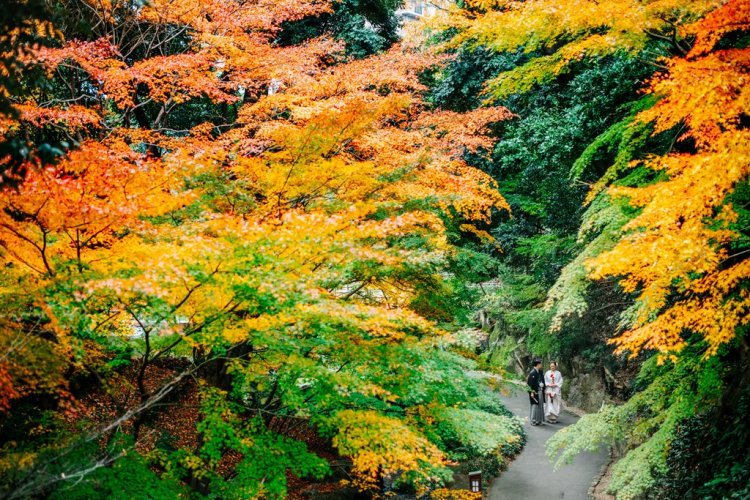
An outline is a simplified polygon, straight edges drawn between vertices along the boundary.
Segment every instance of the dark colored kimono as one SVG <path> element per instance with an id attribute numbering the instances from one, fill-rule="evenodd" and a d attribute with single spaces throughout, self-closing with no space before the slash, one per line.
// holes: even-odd
<path id="1" fill-rule="evenodd" d="M 541 404 L 543 401 L 542 397 L 543 379 L 542 373 L 534 367 L 529 373 L 527 380 L 530 402 L 530 422 L 533 424 L 540 424 L 543 420 L 543 412 Z"/>

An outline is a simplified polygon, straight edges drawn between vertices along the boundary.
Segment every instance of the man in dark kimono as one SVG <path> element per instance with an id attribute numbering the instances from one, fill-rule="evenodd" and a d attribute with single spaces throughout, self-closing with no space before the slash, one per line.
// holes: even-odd
<path id="1" fill-rule="evenodd" d="M 530 401 L 530 421 L 531 425 L 540 425 L 543 421 L 543 411 L 542 407 L 543 401 L 541 397 L 543 385 L 544 386 L 542 370 L 542 363 L 540 359 L 534 359 L 533 366 L 528 375 L 527 382 Z"/>

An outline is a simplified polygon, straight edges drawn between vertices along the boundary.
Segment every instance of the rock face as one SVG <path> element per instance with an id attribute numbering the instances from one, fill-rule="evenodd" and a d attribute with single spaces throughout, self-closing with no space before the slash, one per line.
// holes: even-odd
<path id="1" fill-rule="evenodd" d="M 587 412 L 597 412 L 605 401 L 610 401 L 601 368 L 596 369 L 578 359 L 574 359 L 563 367 L 563 377 L 565 377 L 565 382 L 563 386 L 563 398 L 565 403 L 579 408 Z"/>
<path id="2" fill-rule="evenodd" d="M 571 379 L 566 383 L 567 387 L 567 395 L 565 389 L 563 392 L 563 397 L 567 403 L 582 409 L 587 412 L 597 412 L 601 407 L 604 402 L 608 400 L 603 382 L 599 376 L 591 373 L 584 373 Z"/>

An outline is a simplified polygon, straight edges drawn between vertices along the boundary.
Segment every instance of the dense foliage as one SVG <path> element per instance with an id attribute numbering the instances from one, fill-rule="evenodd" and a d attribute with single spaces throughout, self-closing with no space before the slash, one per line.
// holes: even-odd
<path id="1" fill-rule="evenodd" d="M 316 481 L 343 468 L 351 486 L 364 491 L 395 489 L 422 493 L 450 482 L 452 460 L 484 460 L 487 473 L 495 473 L 522 442 L 522 431 L 481 380 L 467 376 L 474 363 L 455 353 L 453 330 L 477 292 L 465 282 L 484 279 L 493 260 L 472 262 L 473 251 L 455 245 L 462 240 L 489 237 L 480 229 L 507 206 L 491 177 L 466 163 L 466 154 L 482 156 L 491 147 L 490 126 L 511 116 L 504 107 L 489 107 L 461 114 L 427 107 L 421 74 L 442 62 L 438 55 L 394 42 L 393 3 L 307 1 L 69 0 L 43 3 L 39 19 L 3 25 L 24 47 L 15 51 L 17 80 L 3 80 L 2 95 L 13 107 L 0 121 L 4 137 L 26 145 L 59 144 L 55 162 L 41 162 L 27 155 L 16 175 L 17 187 L 0 192 L 0 449 L 0 496 L 97 497 L 147 491 L 152 497 L 279 498 L 301 477 Z M 497 434 L 491 439 L 475 439 L 488 425 Z M 54 27 L 52 35 L 41 31 L 40 18 Z M 27 37 L 42 37 L 44 43 L 24 43 Z"/>
<path id="2" fill-rule="evenodd" d="M 419 36 L 397 44 L 396 1 L 260 0 L 16 0 L 0 17 L 0 189 L 0 495 L 65 497 L 132 496 L 141 485 L 154 498 L 284 497 L 294 483 L 344 479 L 347 487 L 374 495 L 395 490 L 444 498 L 455 468 L 497 473 L 523 443 L 523 431 L 472 369 L 525 369 L 532 354 L 602 373 L 613 403 L 550 438 L 547 451 L 559 462 L 606 442 L 619 453 L 608 489 L 619 498 L 747 495 L 750 483 L 747 473 L 750 291 L 750 100 L 750 3 L 746 0 L 470 0 L 444 3 Z M 489 352 L 478 356 L 466 324 L 473 311 L 489 335 Z"/>
<path id="3" fill-rule="evenodd" d="M 480 319 L 492 329 L 490 365 L 504 366 L 509 360 L 523 369 L 530 353 L 587 363 L 591 371 L 603 371 L 613 395 L 627 400 L 624 404 L 608 406 L 558 434 L 548 444 L 550 453 L 564 461 L 576 452 L 608 442 L 624 455 L 614 468 L 610 490 L 620 498 L 639 498 L 646 495 L 719 497 L 747 490 L 744 454 L 728 451 L 719 464 L 707 439 L 725 434 L 725 423 L 731 422 L 734 439 L 743 443 L 748 433 L 737 407 L 749 355 L 746 333 L 750 307 L 748 285 L 748 173 L 747 99 L 749 4 L 745 1 L 616 0 L 603 2 L 534 0 L 525 2 L 467 1 L 431 24 L 440 48 L 457 56 L 439 75 L 433 99 L 447 106 L 505 104 L 519 119 L 503 123 L 493 160 L 483 167 L 497 178 L 514 215 L 492 231 L 505 248 L 504 269 L 484 304 Z M 691 442 L 701 447 L 687 452 Z"/>

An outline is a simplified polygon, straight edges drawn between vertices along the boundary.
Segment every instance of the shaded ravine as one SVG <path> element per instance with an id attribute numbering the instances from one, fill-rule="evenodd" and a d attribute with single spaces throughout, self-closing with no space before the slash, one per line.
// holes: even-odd
<path id="1" fill-rule="evenodd" d="M 523 390 L 513 389 L 513 394 L 500 396 L 506 407 L 524 420 L 524 428 L 528 437 L 527 443 L 522 451 L 503 473 L 492 482 L 489 493 L 490 500 L 547 500 L 564 498 L 574 500 L 584 500 L 588 498 L 588 490 L 608 460 L 608 455 L 604 447 L 595 453 L 580 453 L 571 464 L 565 465 L 555 471 L 545 453 L 545 442 L 558 430 L 577 421 L 578 417 L 564 410 L 556 424 L 545 423 L 541 426 L 531 426 L 528 419 L 529 413 L 528 397 Z"/>

